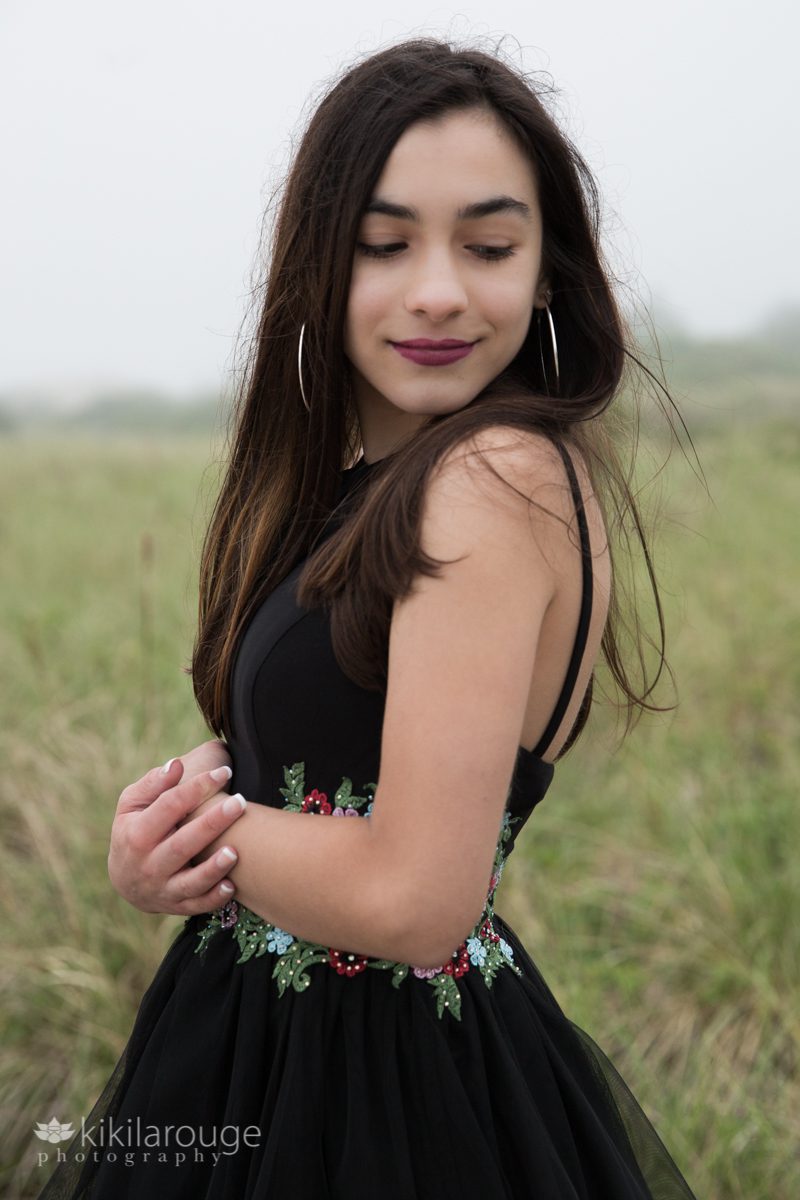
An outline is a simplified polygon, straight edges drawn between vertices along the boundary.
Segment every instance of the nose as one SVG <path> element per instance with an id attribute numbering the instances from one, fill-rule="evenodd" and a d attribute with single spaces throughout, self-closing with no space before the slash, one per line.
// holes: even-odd
<path id="1" fill-rule="evenodd" d="M 442 321 L 455 314 L 464 312 L 468 308 L 469 300 L 464 285 L 448 255 L 427 255 L 413 275 L 405 294 L 405 307 L 410 314 L 425 316 L 435 322 Z"/>

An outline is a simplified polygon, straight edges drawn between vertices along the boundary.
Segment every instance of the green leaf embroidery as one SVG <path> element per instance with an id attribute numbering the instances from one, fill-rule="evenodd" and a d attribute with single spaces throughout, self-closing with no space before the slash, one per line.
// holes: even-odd
<path id="1" fill-rule="evenodd" d="M 196 948 L 195 953 L 201 953 L 205 951 L 208 942 L 216 931 L 221 928 L 221 921 L 218 913 L 214 913 L 211 917 L 208 922 L 199 933 L 200 945 Z"/>
<path id="2" fill-rule="evenodd" d="M 266 922 L 256 914 L 243 906 L 238 905 L 238 919 L 233 927 L 235 936 L 241 952 L 237 964 L 243 963 L 254 957 L 261 957 L 267 950 L 267 944 L 274 927 Z"/>
<path id="3" fill-rule="evenodd" d="M 437 1015 L 441 1018 L 445 1009 L 449 1010 L 456 1019 L 460 1020 L 461 999 L 457 984 L 453 976 L 441 973 L 428 982 L 435 988 L 436 996 Z"/>
<path id="4" fill-rule="evenodd" d="M 272 975 L 277 981 L 279 996 L 283 994 L 289 984 L 298 992 L 303 991 L 310 983 L 310 979 L 305 971 L 306 967 L 315 962 L 328 962 L 330 958 L 329 949 L 306 942 L 295 941 L 288 951 L 279 956 Z"/>
<path id="5" fill-rule="evenodd" d="M 524 973 L 512 960 L 513 949 L 495 933 L 493 922 L 493 898 L 505 861 L 504 848 L 511 836 L 513 824 L 521 820 L 505 810 L 502 817 L 487 900 L 481 919 L 462 944 L 453 951 L 450 961 L 438 970 L 416 968 L 411 964 L 379 959 L 338 950 L 300 939 L 270 923 L 234 900 L 212 914 L 198 934 L 199 942 L 194 953 L 204 954 L 211 939 L 219 930 L 231 929 L 240 951 L 237 965 L 271 952 L 277 956 L 272 976 L 276 981 L 279 997 L 291 986 L 298 993 L 307 989 L 311 982 L 307 969 L 311 964 L 324 963 L 350 978 L 368 968 L 392 971 L 392 985 L 398 989 L 412 970 L 415 977 L 428 983 L 434 991 L 438 1018 L 447 1011 L 457 1020 L 461 1020 L 461 994 L 456 980 L 470 969 L 477 968 L 487 987 L 491 987 L 500 968 L 510 968 L 520 977 Z M 305 765 L 301 762 L 284 768 L 285 787 L 278 790 L 285 799 L 284 810 L 343 815 L 350 810 L 359 811 L 366 803 L 370 809 L 377 785 L 371 782 L 363 786 L 370 796 L 353 795 L 351 779 L 343 777 L 331 807 L 326 794 L 314 789 L 306 794 L 304 777 Z M 369 811 L 358 815 L 369 817 Z"/>

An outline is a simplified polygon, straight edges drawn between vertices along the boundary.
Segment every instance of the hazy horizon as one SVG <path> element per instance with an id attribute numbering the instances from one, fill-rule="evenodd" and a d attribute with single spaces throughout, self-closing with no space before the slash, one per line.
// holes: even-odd
<path id="1" fill-rule="evenodd" d="M 595 173 L 603 201 L 606 252 L 624 288 L 668 328 L 678 326 L 694 337 L 737 337 L 761 329 L 772 313 L 798 304 L 797 162 L 783 148 L 795 143 L 792 50 L 798 23 L 795 11 L 769 2 L 754 17 L 742 4 L 691 6 L 680 0 L 663 17 L 627 0 L 614 0 L 601 11 L 585 2 L 535 13 L 520 0 L 497 0 L 488 26 L 477 3 L 454 9 L 414 2 L 404 5 L 403 20 L 377 16 L 366 0 L 347 0 L 333 9 L 276 11 L 248 0 L 225 12 L 208 0 L 161 5 L 149 0 L 123 12 L 91 0 L 66 6 L 42 0 L 33 6 L 10 2 L 0 10 L 0 91 L 7 116 L 0 143 L 6 177 L 4 190 L 1 394 L 52 390 L 65 397 L 105 389 L 144 388 L 183 396 L 224 387 L 234 366 L 235 339 L 245 316 L 266 199 L 283 172 L 303 121 L 329 81 L 359 56 L 406 37 L 430 34 L 466 41 L 508 34 L 505 51 L 557 88 L 556 115 Z"/>

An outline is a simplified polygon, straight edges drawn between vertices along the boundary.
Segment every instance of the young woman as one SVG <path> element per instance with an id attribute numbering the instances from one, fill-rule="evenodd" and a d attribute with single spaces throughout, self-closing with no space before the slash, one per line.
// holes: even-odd
<path id="1" fill-rule="evenodd" d="M 317 107 L 298 150 L 282 199 L 252 360 L 238 402 L 228 471 L 205 539 L 193 681 L 199 706 L 218 737 L 124 789 L 114 824 L 108 870 L 116 889 L 138 908 L 187 916 L 143 1000 L 126 1052 L 97 1103 L 43 1197 L 365 1198 L 674 1200 L 693 1196 L 658 1135 L 601 1049 L 565 1015 L 511 927 L 494 910 L 494 893 L 513 845 L 589 715 L 594 665 L 602 654 L 633 712 L 649 705 L 626 671 L 617 643 L 617 573 L 612 573 L 611 514 L 632 516 L 648 553 L 607 418 L 633 351 L 602 263 L 593 177 L 526 78 L 495 55 L 422 38 L 374 54 L 344 75 Z"/>

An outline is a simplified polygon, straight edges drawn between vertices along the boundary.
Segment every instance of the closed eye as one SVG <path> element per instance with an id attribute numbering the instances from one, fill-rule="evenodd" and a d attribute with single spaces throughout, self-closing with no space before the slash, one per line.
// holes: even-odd
<path id="1" fill-rule="evenodd" d="M 405 249 L 406 243 L 395 243 L 379 245 L 374 245 L 358 242 L 357 249 L 366 256 L 384 259 L 396 256 L 397 252 Z M 478 245 L 473 245 L 465 247 L 473 252 L 485 262 L 495 262 L 509 257 L 515 253 L 513 247 L 505 247 Z"/>
<path id="2" fill-rule="evenodd" d="M 356 247 L 363 253 L 368 256 L 382 258 L 391 257 L 394 251 L 405 249 L 405 243 L 397 243 L 381 245 L 372 245 L 358 242 Z"/>

